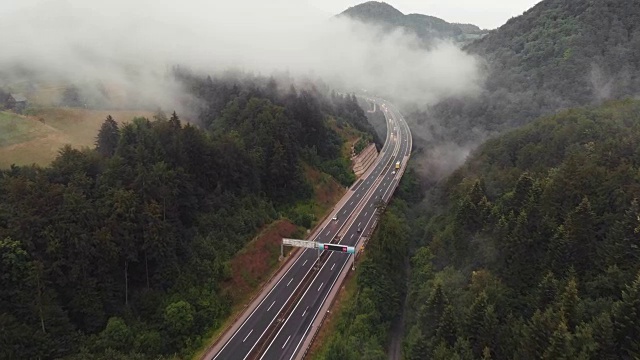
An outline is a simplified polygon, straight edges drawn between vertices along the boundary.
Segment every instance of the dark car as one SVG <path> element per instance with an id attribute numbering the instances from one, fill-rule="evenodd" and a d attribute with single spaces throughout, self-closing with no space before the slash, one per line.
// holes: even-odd
<path id="1" fill-rule="evenodd" d="M 362 231 L 362 228 L 358 228 L 357 231 L 359 233 L 363 232 Z"/>

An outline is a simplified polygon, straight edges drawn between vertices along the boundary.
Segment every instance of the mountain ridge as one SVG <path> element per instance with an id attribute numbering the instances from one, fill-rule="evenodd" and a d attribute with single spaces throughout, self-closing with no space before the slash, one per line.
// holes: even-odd
<path id="1" fill-rule="evenodd" d="M 370 24 L 380 25 L 387 29 L 401 28 L 414 33 L 427 45 L 438 39 L 450 39 L 462 43 L 467 43 L 480 37 L 489 32 L 471 24 L 464 24 L 450 23 L 437 17 L 428 15 L 413 13 L 405 14 L 386 2 L 369 1 L 349 8 L 335 17 L 347 17 Z"/>
<path id="2" fill-rule="evenodd" d="M 640 9 L 622 0 L 606 0 L 595 2 L 567 2 L 559 0 L 544 0 L 518 17 L 513 18 L 497 29 L 491 31 L 484 37 L 464 46 L 464 50 L 483 59 L 483 66 L 488 75 L 484 86 L 485 90 L 475 98 L 463 97 L 451 97 L 423 112 L 414 112 L 411 117 L 417 119 L 417 131 L 421 126 L 429 140 L 419 144 L 429 149 L 452 141 L 462 148 L 474 147 L 484 140 L 510 129 L 524 125 L 539 117 L 572 107 L 598 104 L 604 100 L 638 96 L 640 92 L 640 52 L 633 51 L 640 48 Z M 437 171 L 437 159 L 425 160 L 426 172 L 440 178 L 446 171 Z M 418 135 L 413 141 L 420 142 Z"/>

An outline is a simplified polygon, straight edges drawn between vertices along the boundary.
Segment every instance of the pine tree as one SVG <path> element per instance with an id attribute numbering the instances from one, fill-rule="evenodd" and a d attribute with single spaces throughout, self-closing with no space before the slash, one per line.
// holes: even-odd
<path id="1" fill-rule="evenodd" d="M 636 358 L 640 357 L 640 321 L 637 320 L 640 319 L 640 274 L 639 272 L 634 282 L 623 291 L 622 296 L 622 300 L 615 305 L 613 311 L 614 334 L 617 345 L 623 354 L 632 358 Z"/>
<path id="2" fill-rule="evenodd" d="M 536 311 L 527 325 L 525 331 L 525 335 L 522 346 L 527 357 L 536 358 L 541 358 L 546 350 L 549 346 L 553 333 L 557 330 L 559 319 L 557 314 L 553 312 L 553 309 L 548 309 L 543 312 L 539 310 Z"/>
<path id="3" fill-rule="evenodd" d="M 491 351 L 489 347 L 485 347 L 482 352 L 482 360 L 492 360 L 492 358 Z"/>
<path id="4" fill-rule="evenodd" d="M 473 355 L 469 341 L 464 338 L 458 338 L 458 339 L 455 344 L 454 349 L 455 353 L 458 355 L 460 360 L 473 360 L 475 359 Z"/>
<path id="5" fill-rule="evenodd" d="M 516 183 L 512 194 L 511 203 L 511 210 L 518 211 L 524 207 L 530 200 L 531 194 L 534 187 L 534 181 L 529 174 L 524 173 L 526 174 L 522 174 Z"/>
<path id="6" fill-rule="evenodd" d="M 446 307 L 449 303 L 447 298 L 443 291 L 441 283 L 436 283 L 435 287 L 425 305 L 424 310 L 420 311 L 422 315 L 420 321 L 422 328 L 422 332 L 428 339 L 435 335 L 435 332 Z"/>
<path id="7" fill-rule="evenodd" d="M 574 354 L 571 342 L 571 335 L 567 329 L 567 324 L 563 321 L 561 321 L 557 328 L 552 334 L 548 348 L 543 353 L 542 359 L 549 360 L 555 360 L 574 359 Z"/>
<path id="8" fill-rule="evenodd" d="M 480 357 L 484 346 L 489 345 L 484 342 L 487 329 L 485 329 L 485 317 L 488 306 L 488 299 L 485 291 L 481 291 L 476 298 L 471 306 L 467 323 L 466 333 L 471 344 L 473 352 L 476 357 Z"/>
<path id="9" fill-rule="evenodd" d="M 597 234 L 596 217 L 592 210 L 589 200 L 585 197 L 582 201 L 568 217 L 565 222 L 564 231 L 565 248 L 567 259 L 569 265 L 574 265 L 579 273 L 593 273 L 596 269 L 592 260 L 596 257 L 598 240 L 596 239 Z"/>
<path id="10" fill-rule="evenodd" d="M 537 293 L 538 302 L 537 307 L 542 310 L 546 309 L 548 305 L 552 304 L 556 298 L 558 290 L 558 282 L 555 278 L 554 273 L 549 270 L 538 286 Z"/>
<path id="11" fill-rule="evenodd" d="M 593 334 L 593 338 L 597 346 L 593 359 L 612 360 L 619 358 L 618 347 L 614 335 L 614 324 L 611 318 L 611 314 L 608 312 L 604 312 L 591 321 Z"/>
<path id="12" fill-rule="evenodd" d="M 575 278 L 571 277 L 568 282 L 559 300 L 559 310 L 561 314 L 564 318 L 566 322 L 568 329 L 573 330 L 581 320 L 581 318 L 577 308 L 579 304 L 580 300 L 578 296 L 578 292 L 577 285 Z"/>
<path id="13" fill-rule="evenodd" d="M 429 354 L 428 339 L 425 338 L 417 325 L 411 327 L 404 341 L 403 353 L 403 357 L 408 360 L 420 360 L 429 358 Z"/>
<path id="14" fill-rule="evenodd" d="M 575 330 L 572 339 L 572 346 L 574 350 L 575 354 L 575 358 L 580 359 L 590 359 L 594 358 L 599 359 L 603 359 L 596 356 L 596 352 L 598 345 L 594 339 L 593 334 L 593 330 L 591 324 L 585 323 L 581 323 Z"/>
<path id="15" fill-rule="evenodd" d="M 445 342 L 448 346 L 452 346 L 455 344 L 458 337 L 458 332 L 457 327 L 455 321 L 454 310 L 451 305 L 447 305 L 444 310 L 439 322 L 436 333 L 436 338 L 440 340 Z"/>
<path id="16" fill-rule="evenodd" d="M 631 203 L 630 207 L 626 210 L 619 220 L 615 222 L 607 234 L 598 257 L 604 260 L 608 260 L 608 265 L 614 265 L 625 269 L 633 269 L 640 258 L 640 247 L 636 244 L 640 231 L 640 204 L 636 198 Z"/>
<path id="17" fill-rule="evenodd" d="M 117 148 L 120 137 L 120 132 L 119 127 L 116 121 L 109 114 L 106 119 L 103 123 L 98 133 L 96 143 L 96 150 L 102 155 L 108 157 L 114 155 Z"/>
<path id="18" fill-rule="evenodd" d="M 181 123 L 180 119 L 175 111 L 174 111 L 171 116 L 169 120 L 169 122 L 173 129 L 177 129 L 176 130 L 181 128 Z"/>

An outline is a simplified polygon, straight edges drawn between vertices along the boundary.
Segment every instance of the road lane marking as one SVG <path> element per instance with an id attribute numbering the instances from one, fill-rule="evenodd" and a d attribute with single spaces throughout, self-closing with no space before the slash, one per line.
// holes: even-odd
<path id="1" fill-rule="evenodd" d="M 289 286 L 293 279 L 294 278 L 290 279 L 290 280 L 287 284 L 287 288 Z"/>
<path id="2" fill-rule="evenodd" d="M 267 294 L 251 312 L 247 318 L 240 325 L 239 329 L 242 329 L 247 323 L 252 316 L 257 312 L 260 307 L 280 284 L 283 283 L 286 276 L 295 266 L 302 257 L 300 255 L 294 262 L 294 263 L 285 273 L 268 292 Z M 223 352 L 232 341 L 239 335 L 240 331 L 235 331 L 231 337 L 223 346 L 221 350 L 215 355 L 212 360 L 218 359 Z M 308 249 L 304 249 L 302 254 L 305 254 Z M 273 322 L 273 320 L 269 322 L 269 327 Z M 255 343 L 250 350 L 251 351 L 255 347 Z M 292 295 L 290 295 L 286 301 L 290 299 Z M 264 332 L 259 336 L 262 337 Z M 306 272 L 308 273 L 312 270 L 310 270 Z"/>
<path id="3" fill-rule="evenodd" d="M 251 334 L 253 331 L 253 329 L 251 329 L 251 330 L 245 338 L 244 337 L 243 344 Z"/>
<path id="4" fill-rule="evenodd" d="M 335 265 L 335 263 L 334 263 L 331 268 L 330 270 L 334 270 L 333 269 Z"/>
<path id="5" fill-rule="evenodd" d="M 319 273 L 318 271 L 311 281 L 313 284 L 315 281 L 321 273 L 321 272 L 328 263 L 330 259 L 333 254 L 330 254 L 328 260 L 322 263 Z M 278 338 L 280 334 L 285 327 L 289 320 L 293 318 L 290 314 L 284 321 L 283 325 L 280 329 L 276 334 L 275 338 Z M 306 287 L 308 288 L 301 294 L 303 299 L 310 290 L 310 287 Z M 271 346 L 275 344 L 275 339 L 274 339 L 266 349 L 265 352 L 268 352 Z M 320 305 L 321 307 L 329 293 L 326 293 L 322 303 Z M 300 304 L 299 301 L 295 306 L 293 311 L 295 311 Z M 333 286 L 339 277 L 335 277 L 332 286 Z M 251 352 L 255 346 L 255 343 L 249 351 Z M 268 329 L 264 329 L 266 330 L 260 336 L 261 338 Z M 271 326 L 273 320 L 267 325 Z M 315 318 L 317 315 L 317 311 L 313 317 Z M 296 346 L 295 351 L 297 351 L 298 346 Z M 345 262 L 342 267 L 344 267 Z"/>
<path id="6" fill-rule="evenodd" d="M 377 180 L 375 182 L 377 182 L 379 178 L 378 176 L 382 175 L 381 174 L 379 175 L 374 172 L 375 173 L 371 173 L 371 182 L 374 182 L 373 180 Z M 384 189 L 379 189 L 380 193 L 384 193 L 385 194 L 381 197 L 384 199 L 388 197 L 384 195 L 388 194 L 386 193 L 391 189 L 387 189 L 388 191 L 384 191 Z M 290 341 L 290 337 L 292 337 L 292 335 L 290 335 L 285 342 L 284 346 L 283 344 L 283 349 L 288 345 L 288 341 Z M 382 173 L 385 167 L 383 165 L 385 164 L 380 163 L 380 166 L 377 168 L 380 168 L 380 173 Z M 386 155 L 384 159 L 386 159 L 390 158 L 389 156 L 390 152 L 382 152 Z M 295 349 L 296 352 L 297 350 L 300 345 L 301 344 L 298 344 Z M 344 213 L 348 212 L 346 210 L 348 209 L 343 209 L 343 213 Z M 391 181 L 391 186 L 393 186 L 395 182 Z M 308 327 L 305 332 L 305 334 L 309 331 Z M 362 194 L 358 194 L 358 199 L 360 196 Z M 326 299 L 326 295 L 323 301 L 323 303 Z M 386 146 L 385 147 L 390 149 L 390 147 Z M 380 196 L 375 197 L 380 199 Z M 376 204 L 370 204 L 370 206 L 374 205 Z M 395 146 L 399 147 L 399 144 Z M 313 316 L 317 316 L 317 313 Z M 354 200 L 353 202 L 352 200 L 352 206 L 353 204 Z M 366 181 L 369 182 L 369 179 Z M 402 132 L 404 131 L 400 131 L 398 132 Z M 342 267 L 344 268 L 344 264 Z M 320 285 L 323 286 L 323 285 L 324 284 Z M 383 179 L 384 181 L 384 176 Z M 327 295 L 328 297 L 328 292 Z"/>
<path id="7" fill-rule="evenodd" d="M 367 213 L 366 211 L 364 216 L 366 217 L 368 215 L 368 211 Z"/>
<path id="8" fill-rule="evenodd" d="M 269 307 L 267 310 L 267 312 L 270 310 L 275 303 L 275 301 L 273 301 L 273 302 Z"/>
<path id="9" fill-rule="evenodd" d="M 309 307 L 307 306 L 304 311 L 302 315 L 302 317 L 304 317 L 306 313 L 306 311 L 307 311 Z"/>
<path id="10" fill-rule="evenodd" d="M 319 292 L 322 287 L 324 283 L 321 283 L 318 289 Z"/>
<path id="11" fill-rule="evenodd" d="M 289 335 L 282 347 L 283 350 L 289 340 L 291 336 L 292 335 Z"/>
<path id="12" fill-rule="evenodd" d="M 352 205 L 353 203 L 353 201 L 351 201 L 349 205 Z"/>
<path id="13" fill-rule="evenodd" d="M 327 231 L 326 235 L 329 235 L 330 231 L 331 230 Z"/>
<path id="14" fill-rule="evenodd" d="M 350 239 L 352 238 L 354 234 L 351 234 Z"/>
<path id="15" fill-rule="evenodd" d="M 358 224 L 358 227 L 360 227 L 361 223 L 360 221 Z"/>
<path id="16" fill-rule="evenodd" d="M 306 259 L 302 265 L 303 266 L 307 263 L 308 259 L 307 261 Z"/>

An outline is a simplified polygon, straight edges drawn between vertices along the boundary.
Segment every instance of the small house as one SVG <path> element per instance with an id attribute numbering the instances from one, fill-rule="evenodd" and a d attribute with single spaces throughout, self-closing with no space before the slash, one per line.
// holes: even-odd
<path id="1" fill-rule="evenodd" d="M 21 94 L 10 94 L 7 99 L 6 102 L 6 107 L 18 113 L 20 113 L 26 108 L 27 104 L 27 100 L 25 96 Z"/>

